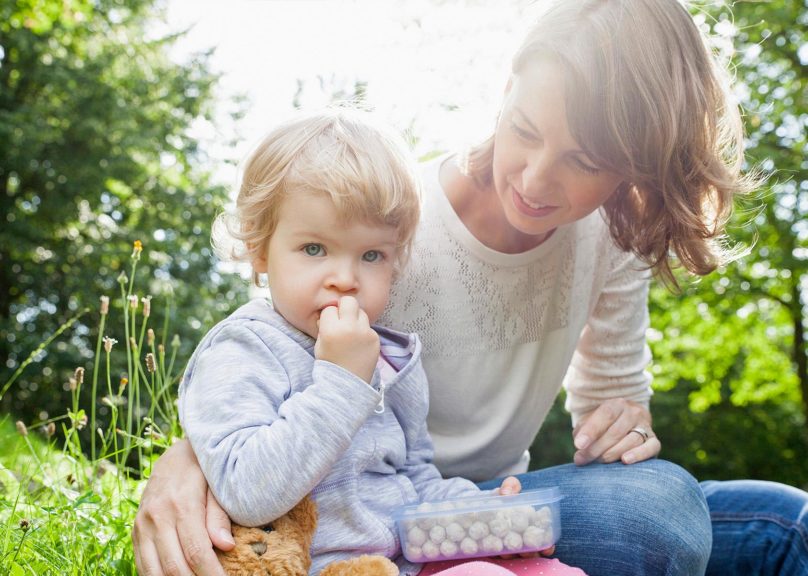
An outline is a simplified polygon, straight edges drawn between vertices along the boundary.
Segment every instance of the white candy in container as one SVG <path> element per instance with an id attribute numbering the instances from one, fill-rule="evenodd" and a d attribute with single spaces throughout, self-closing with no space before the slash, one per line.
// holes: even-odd
<path id="1" fill-rule="evenodd" d="M 487 493 L 481 495 L 433 503 L 425 502 L 421 504 L 401 507 L 393 515 L 398 528 L 403 554 L 409 561 L 419 563 L 541 551 L 554 545 L 560 537 L 560 501 L 562 497 L 558 487 L 530 490 L 516 495 L 500 496 Z"/>

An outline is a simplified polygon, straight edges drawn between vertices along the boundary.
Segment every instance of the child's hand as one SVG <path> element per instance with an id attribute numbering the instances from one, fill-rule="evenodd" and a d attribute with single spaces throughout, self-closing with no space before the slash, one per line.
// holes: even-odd
<path id="1" fill-rule="evenodd" d="M 329 361 L 342 367 L 370 383 L 380 354 L 380 346 L 378 334 L 371 328 L 367 314 L 360 308 L 357 299 L 351 296 L 342 296 L 337 306 L 330 306 L 323 309 L 319 318 L 318 335 L 314 350 L 316 359 Z"/>
<path id="2" fill-rule="evenodd" d="M 510 476 L 503 479 L 502 483 L 497 490 L 497 494 L 505 496 L 506 495 L 513 495 L 521 493 L 521 484 L 517 477 Z"/>

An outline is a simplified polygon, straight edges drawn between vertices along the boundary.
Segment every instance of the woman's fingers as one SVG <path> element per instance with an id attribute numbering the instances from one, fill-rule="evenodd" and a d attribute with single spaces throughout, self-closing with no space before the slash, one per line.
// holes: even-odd
<path id="1" fill-rule="evenodd" d="M 226 576 L 216 556 L 206 527 L 208 496 L 208 488 L 189 443 L 183 440 L 175 444 L 158 459 L 153 468 L 151 477 L 143 493 L 132 531 L 132 537 L 139 574 L 153 576 Z M 222 523 L 221 518 L 214 521 L 219 531 Z"/>
<path id="2" fill-rule="evenodd" d="M 644 442 L 638 447 L 623 453 L 621 459 L 626 464 L 630 464 L 650 459 L 655 457 L 661 452 L 661 443 L 656 436 L 650 436 L 648 440 Z"/>
<path id="3" fill-rule="evenodd" d="M 584 465 L 596 460 L 607 463 L 621 460 L 627 463 L 635 462 L 657 456 L 662 446 L 652 431 L 650 413 L 645 407 L 634 402 L 622 399 L 613 399 L 603 403 L 578 424 L 573 432 L 574 443 L 577 449 L 573 461 L 578 465 Z"/>
<path id="4" fill-rule="evenodd" d="M 228 551 L 234 548 L 235 542 L 232 536 L 232 530 L 231 521 L 210 490 L 207 490 L 206 523 L 207 531 L 211 541 L 215 547 L 223 551 Z"/>

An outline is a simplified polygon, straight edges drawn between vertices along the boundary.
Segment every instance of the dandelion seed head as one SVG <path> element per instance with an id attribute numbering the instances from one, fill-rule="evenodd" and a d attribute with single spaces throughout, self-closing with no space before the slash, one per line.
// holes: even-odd
<path id="1" fill-rule="evenodd" d="M 104 348 L 107 353 L 110 353 L 112 349 L 113 345 L 117 343 L 117 340 L 114 339 L 107 336 L 104 336 L 103 340 L 102 338 Z"/>
<path id="2" fill-rule="evenodd" d="M 153 373 L 156 371 L 155 360 L 154 354 L 150 352 L 146 354 L 145 358 L 146 368 L 149 373 Z"/>
<path id="3" fill-rule="evenodd" d="M 143 305 L 143 316 L 147 318 L 150 316 L 151 306 L 151 296 L 141 297 L 141 301 Z"/>

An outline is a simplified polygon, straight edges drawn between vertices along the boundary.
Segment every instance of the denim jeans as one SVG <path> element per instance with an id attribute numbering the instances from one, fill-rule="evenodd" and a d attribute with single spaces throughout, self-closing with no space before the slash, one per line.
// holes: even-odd
<path id="1" fill-rule="evenodd" d="M 627 466 L 620 463 L 579 467 L 571 464 L 533 471 L 518 476 L 524 490 L 558 485 L 565 497 L 561 502 L 562 533 L 555 554 L 562 562 L 582 568 L 590 576 L 667 575 L 698 576 L 706 573 L 712 576 L 747 576 L 766 575 L 795 576 L 808 574 L 808 493 L 784 485 L 761 481 L 705 482 L 701 485 L 684 469 L 667 461 L 655 459 Z M 500 485 L 500 479 L 480 484 L 484 489 Z"/>
<path id="2" fill-rule="evenodd" d="M 808 493 L 786 485 L 762 481 L 740 480 L 719 482 L 707 481 L 701 483 L 711 513 L 713 532 L 713 546 L 707 572 L 710 576 L 787 576 L 808 575 Z"/>

